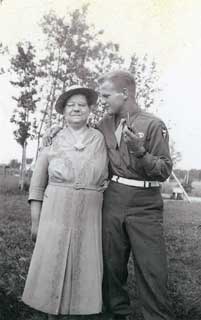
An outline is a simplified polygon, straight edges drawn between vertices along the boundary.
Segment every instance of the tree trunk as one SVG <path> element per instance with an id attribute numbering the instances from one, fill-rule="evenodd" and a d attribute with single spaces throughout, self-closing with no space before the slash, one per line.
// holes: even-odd
<path id="1" fill-rule="evenodd" d="M 52 96 L 50 101 L 49 114 L 49 118 L 48 127 L 50 128 L 52 125 L 52 119 L 53 109 L 55 101 L 55 97 L 56 89 L 58 81 L 58 76 L 60 68 L 61 62 L 61 49 L 59 48 L 58 58 L 56 59 L 58 59 L 57 66 L 56 75 L 53 80 L 52 89 Z"/>
<path id="2" fill-rule="evenodd" d="M 25 141 L 23 146 L 22 155 L 22 160 L 20 174 L 19 186 L 21 191 L 25 190 L 24 189 L 25 180 L 26 168 L 26 154 L 27 142 Z"/>
<path id="3" fill-rule="evenodd" d="M 36 155 L 36 159 L 37 159 L 39 151 L 40 143 L 41 134 L 42 130 L 45 120 L 45 119 L 47 115 L 48 108 L 49 102 L 47 102 L 45 110 L 42 118 L 40 124 L 40 126 L 37 137 L 37 146 Z"/>

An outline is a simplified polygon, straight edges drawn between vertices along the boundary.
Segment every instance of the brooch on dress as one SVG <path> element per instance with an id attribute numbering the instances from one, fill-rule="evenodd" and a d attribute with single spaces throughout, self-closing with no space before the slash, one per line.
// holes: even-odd
<path id="1" fill-rule="evenodd" d="M 85 149 L 85 145 L 81 142 L 76 142 L 78 143 L 74 144 L 74 147 L 76 151 L 83 151 Z"/>

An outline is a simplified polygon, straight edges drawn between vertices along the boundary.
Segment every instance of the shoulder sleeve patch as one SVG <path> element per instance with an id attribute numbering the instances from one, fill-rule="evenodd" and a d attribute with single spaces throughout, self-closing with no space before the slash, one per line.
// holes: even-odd
<path id="1" fill-rule="evenodd" d="M 162 129 L 162 135 L 165 140 L 167 136 L 167 129 L 163 128 Z"/>

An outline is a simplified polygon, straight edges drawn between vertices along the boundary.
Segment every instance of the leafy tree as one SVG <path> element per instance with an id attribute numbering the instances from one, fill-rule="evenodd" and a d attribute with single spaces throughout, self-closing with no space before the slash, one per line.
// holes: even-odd
<path id="1" fill-rule="evenodd" d="M 201 170 L 197 169 L 191 169 L 189 173 L 190 178 L 194 181 L 201 180 Z"/>
<path id="2" fill-rule="evenodd" d="M 103 31 L 96 31 L 93 25 L 88 25 L 87 20 L 88 5 L 84 5 L 81 9 L 70 12 L 64 17 L 59 17 L 52 11 L 43 17 L 41 23 L 41 27 L 45 37 L 45 41 L 46 45 L 44 53 L 44 57 L 40 62 L 41 75 L 42 83 L 43 101 L 46 101 L 38 134 L 38 145 L 44 124 L 48 126 L 62 121 L 62 117 L 55 113 L 54 106 L 56 99 L 61 93 L 65 91 L 68 86 L 75 84 L 82 84 L 94 87 L 98 76 L 103 72 L 108 71 L 112 68 L 118 67 L 123 63 L 123 59 L 120 57 L 118 45 L 111 43 L 102 43 L 101 38 Z"/>
<path id="3" fill-rule="evenodd" d="M 159 99 L 161 103 L 160 94 L 161 90 L 159 86 L 159 76 L 156 63 L 154 60 L 150 61 L 147 54 L 141 58 L 134 54 L 132 55 L 130 63 L 129 70 L 133 75 L 135 79 L 136 83 L 136 98 L 137 102 L 142 109 L 149 109 L 155 105 L 155 111 L 157 111 L 156 106 Z"/>
<path id="4" fill-rule="evenodd" d="M 9 162 L 8 166 L 13 169 L 19 169 L 21 164 L 20 163 L 17 159 L 13 159 Z"/>
<path id="5" fill-rule="evenodd" d="M 3 55 L 8 54 L 8 48 L 3 46 L 2 42 L 1 44 L 0 42 L 0 55 Z M 1 67 L 0 68 L 0 75 L 4 74 L 5 72 L 5 68 Z"/>
<path id="6" fill-rule="evenodd" d="M 44 49 L 39 53 L 43 55 L 40 61 L 38 70 L 36 83 L 31 85 L 35 90 L 35 85 L 39 83 L 41 100 L 40 104 L 42 111 L 37 132 L 38 148 L 43 130 L 52 125 L 58 123 L 63 124 L 63 117 L 59 115 L 54 111 L 54 107 L 57 97 L 69 87 L 74 84 L 86 85 L 95 88 L 98 77 L 105 72 L 116 69 L 125 69 L 124 60 L 120 55 L 119 46 L 113 42 L 105 43 L 102 40 L 103 30 L 96 31 L 94 26 L 87 23 L 88 5 L 84 5 L 81 9 L 77 9 L 68 13 L 63 17 L 59 17 L 52 11 L 45 15 L 40 24 L 44 37 L 43 41 Z M 128 70 L 134 74 L 137 85 L 137 101 L 142 108 L 149 108 L 154 105 L 157 99 L 157 95 L 160 91 L 158 84 L 158 75 L 156 65 L 154 61 L 150 62 L 147 55 L 140 59 L 133 53 Z M 98 104 L 91 114 L 90 121 L 92 125 L 101 119 L 103 115 L 106 111 L 102 105 Z M 36 129 L 36 122 L 29 123 L 28 128 L 26 127 L 27 121 L 21 119 L 24 124 L 23 127 L 30 135 L 24 141 L 34 137 Z M 14 133 L 17 140 L 22 145 L 22 141 L 20 141 L 19 131 Z M 35 107 L 30 113 L 32 115 L 35 111 Z M 20 83 L 17 87 L 20 88 Z M 20 129 L 22 132 L 22 125 Z"/>
<path id="7" fill-rule="evenodd" d="M 20 177 L 20 189 L 23 190 L 26 167 L 26 151 L 28 140 L 34 138 L 36 133 L 37 125 L 37 121 L 35 116 L 34 118 L 34 114 L 36 110 L 36 104 L 38 100 L 37 95 L 36 87 L 38 83 L 37 76 L 37 65 L 35 61 L 35 50 L 33 46 L 29 41 L 24 43 L 17 43 L 17 54 L 11 58 L 10 65 L 10 70 L 13 80 L 10 81 L 13 86 L 18 89 L 19 94 L 13 98 L 16 102 L 16 107 L 10 120 L 15 126 L 14 134 L 15 140 L 19 143 L 22 148 L 22 161 Z"/>
<path id="8" fill-rule="evenodd" d="M 124 61 L 120 54 L 118 45 L 114 43 L 103 43 L 101 38 L 104 31 L 96 31 L 93 25 L 87 24 L 88 5 L 84 5 L 81 9 L 77 9 L 69 13 L 64 17 L 59 17 L 52 11 L 44 16 L 40 24 L 45 37 L 45 45 L 44 58 L 40 60 L 40 65 L 43 89 L 42 89 L 45 108 L 42 112 L 43 113 L 38 134 L 38 147 L 40 140 L 41 134 L 45 126 L 50 126 L 58 122 L 62 123 L 62 117 L 55 113 L 54 108 L 56 98 L 69 86 L 75 84 L 84 84 L 92 87 L 96 87 L 96 80 L 101 74 L 114 69 L 125 68 Z M 134 75 L 137 86 L 137 101 L 142 108 L 150 108 L 158 103 L 160 90 L 159 85 L 159 77 L 155 61 L 150 61 L 147 54 L 140 59 L 137 55 L 133 53 L 128 70 Z M 102 105 L 98 104 L 97 108 L 93 110 L 90 120 L 91 124 L 93 124 L 100 120 L 106 111 Z"/>

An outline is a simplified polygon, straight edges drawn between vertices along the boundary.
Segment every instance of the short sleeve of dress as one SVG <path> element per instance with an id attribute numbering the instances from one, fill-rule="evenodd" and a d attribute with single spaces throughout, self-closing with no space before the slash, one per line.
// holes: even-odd
<path id="1" fill-rule="evenodd" d="M 38 158 L 36 162 L 35 166 L 31 180 L 29 192 L 29 196 L 28 201 L 34 200 L 43 201 L 44 193 L 45 190 L 48 183 L 48 152 L 49 148 L 44 148 L 39 154 Z"/>
<path id="2" fill-rule="evenodd" d="M 108 179 L 108 165 L 109 161 L 108 159 L 106 146 L 104 137 L 102 133 L 98 132 L 97 133 L 97 140 L 94 152 L 96 160 L 96 164 L 99 171 L 102 170 L 102 179 L 101 179 L 104 184 Z"/>

